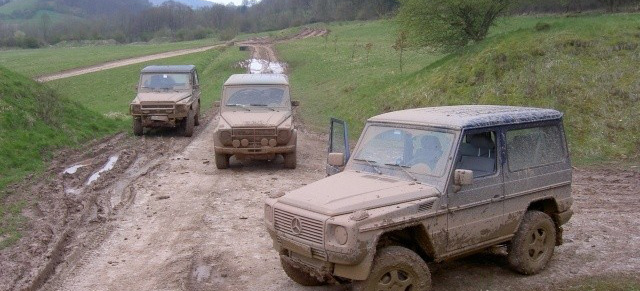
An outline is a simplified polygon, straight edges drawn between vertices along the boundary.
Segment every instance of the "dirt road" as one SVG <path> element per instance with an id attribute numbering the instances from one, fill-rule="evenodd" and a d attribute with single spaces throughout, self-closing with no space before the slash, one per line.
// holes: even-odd
<path id="1" fill-rule="evenodd" d="M 34 193 L 27 211 L 31 229 L 16 247 L 0 251 L 0 290 L 42 289 L 49 290 L 349 290 L 349 285 L 305 288 L 290 281 L 280 268 L 278 256 L 262 223 L 263 201 L 266 197 L 294 189 L 324 177 L 324 165 L 327 136 L 299 130 L 298 169 L 284 170 L 281 159 L 274 162 L 250 162 L 241 166 L 233 158 L 231 170 L 217 170 L 213 158 L 212 134 L 218 120 L 212 119 L 213 112 L 207 112 L 207 117 L 192 139 L 180 137 L 173 131 L 155 131 L 139 139 L 123 134 L 91 144 L 82 149 L 59 154 L 43 179 L 12 189 Z M 640 203 L 637 198 L 640 188 L 640 172 L 636 171 L 579 169 L 575 171 L 573 192 L 575 215 L 565 228 L 566 243 L 557 249 L 548 269 L 535 276 L 520 276 L 509 270 L 503 252 L 484 253 L 448 263 L 431 265 L 434 290 L 556 290 L 572 282 L 596 276 L 637 276 L 640 272 Z M 113 169 L 104 173 L 93 185 L 85 182 L 114 156 L 119 157 Z M 72 174 L 63 172 L 73 165 L 85 165 Z"/>
<path id="2" fill-rule="evenodd" d="M 195 53 L 202 52 L 219 47 L 226 46 L 226 44 L 221 44 L 219 45 L 209 46 L 192 49 L 186 49 L 150 55 L 114 61 L 96 65 L 87 67 L 74 69 L 43 76 L 36 77 L 36 81 L 41 82 L 47 82 L 55 80 L 91 73 L 115 68 L 150 61 Z"/>

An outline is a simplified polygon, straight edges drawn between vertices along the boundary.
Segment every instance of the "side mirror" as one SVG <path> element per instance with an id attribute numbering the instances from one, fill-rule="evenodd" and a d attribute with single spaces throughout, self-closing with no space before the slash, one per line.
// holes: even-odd
<path id="1" fill-rule="evenodd" d="M 473 184 L 473 172 L 472 170 L 460 169 L 456 169 L 454 173 L 454 185 L 455 187 L 454 192 L 457 192 L 461 190 L 462 186 L 470 185 Z"/>
<path id="2" fill-rule="evenodd" d="M 213 106 L 216 107 L 220 107 L 221 106 L 221 102 L 219 101 L 214 101 L 214 102 Z"/>
<path id="3" fill-rule="evenodd" d="M 137 92 L 138 90 L 138 86 L 136 85 L 135 84 L 132 88 L 133 90 Z"/>
<path id="4" fill-rule="evenodd" d="M 196 84 L 197 85 L 193 85 L 193 89 L 197 89 L 195 90 L 200 89 L 200 85 Z"/>
<path id="5" fill-rule="evenodd" d="M 328 160 L 328 164 L 331 166 L 337 167 L 341 167 L 344 166 L 345 162 L 345 157 L 344 153 L 329 153 Z"/>
<path id="6" fill-rule="evenodd" d="M 291 105 L 294 106 L 299 106 L 300 104 L 300 102 L 296 100 L 292 101 L 291 100 Z"/>

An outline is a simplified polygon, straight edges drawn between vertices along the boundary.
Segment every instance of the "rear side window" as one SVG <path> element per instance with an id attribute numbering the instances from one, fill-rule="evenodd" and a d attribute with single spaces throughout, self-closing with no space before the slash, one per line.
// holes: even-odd
<path id="1" fill-rule="evenodd" d="M 513 172 L 525 169 L 547 165 L 563 161 L 565 157 L 565 149 L 561 133 L 558 126 L 545 126 L 531 128 L 511 130 L 506 133 L 509 170 Z"/>

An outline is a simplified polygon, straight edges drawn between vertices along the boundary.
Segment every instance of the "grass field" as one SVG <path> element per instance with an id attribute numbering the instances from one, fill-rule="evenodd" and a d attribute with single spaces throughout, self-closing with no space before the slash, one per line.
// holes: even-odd
<path id="1" fill-rule="evenodd" d="M 108 119 L 87 109 L 78 103 L 70 101 L 56 92 L 25 77 L 0 67 L 0 126 L 0 202 L 9 194 L 5 188 L 9 183 L 21 180 L 27 175 L 41 171 L 55 149 L 77 145 L 86 140 L 118 132 L 117 122 Z M 0 239 L 0 248 L 11 243 L 19 238 L 18 227 L 23 219 L 20 212 L 25 202 L 19 201 L 0 203 Z"/>
<path id="2" fill-rule="evenodd" d="M 224 49 L 212 50 L 205 52 L 153 61 L 118 68 L 49 82 L 48 85 L 62 95 L 83 105 L 99 113 L 121 121 L 121 128 L 129 131 L 130 121 L 128 114 L 129 104 L 136 94 L 134 88 L 137 83 L 140 70 L 147 65 L 193 64 L 197 67 L 201 83 L 202 93 L 201 97 L 203 110 L 210 108 L 214 100 L 218 99 L 222 84 L 231 73 L 243 72 L 243 69 L 236 68 L 232 65 L 246 58 L 246 52 L 241 52 L 235 48 Z"/>
<path id="3" fill-rule="evenodd" d="M 12 70 L 28 76 L 33 77 L 80 67 L 88 66 L 110 61 L 176 50 L 206 46 L 221 43 L 214 39 L 204 39 L 202 40 L 170 43 L 152 44 L 137 44 L 117 45 L 89 46 L 66 48 L 20 49 L 0 51 L 0 63 L 4 66 Z"/>
<path id="4" fill-rule="evenodd" d="M 640 14 L 621 14 L 617 15 L 590 15 L 578 17 L 551 16 L 539 17 L 513 17 L 500 20 L 488 39 L 451 54 L 439 54 L 422 49 L 404 53 L 404 73 L 399 73 L 398 54 L 393 48 L 397 27 L 392 21 L 334 24 L 328 26 L 332 31 L 327 49 L 323 38 L 312 38 L 277 46 L 282 60 L 289 62 L 291 69 L 291 80 L 295 97 L 303 102 L 301 107 L 303 120 L 315 130 L 325 130 L 330 116 L 344 118 L 352 128 L 352 137 L 357 138 L 366 119 L 379 113 L 407 108 L 462 104 L 498 104 L 555 108 L 564 112 L 573 160 L 580 164 L 590 164 L 606 161 L 638 161 L 640 153 L 640 101 L 640 75 L 636 67 L 640 56 Z M 550 29 L 541 31 L 533 29 L 538 22 L 550 23 Z M 367 42 L 373 44 L 368 61 L 364 46 Z M 337 53 L 333 50 L 333 38 L 338 35 Z"/>

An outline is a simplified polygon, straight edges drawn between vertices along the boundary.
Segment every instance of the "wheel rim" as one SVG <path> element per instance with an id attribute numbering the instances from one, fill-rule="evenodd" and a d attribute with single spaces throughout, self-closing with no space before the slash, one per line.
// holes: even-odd
<path id="1" fill-rule="evenodd" d="M 391 269 L 386 272 L 382 275 L 378 281 L 376 290 L 381 290 L 404 291 L 409 291 L 413 289 L 415 278 L 414 274 L 405 271 L 400 269 Z"/>
<path id="2" fill-rule="evenodd" d="M 531 231 L 528 237 L 528 254 L 530 259 L 534 261 L 539 261 L 543 259 L 548 251 L 549 239 L 549 231 L 545 227 L 539 226 Z"/>

